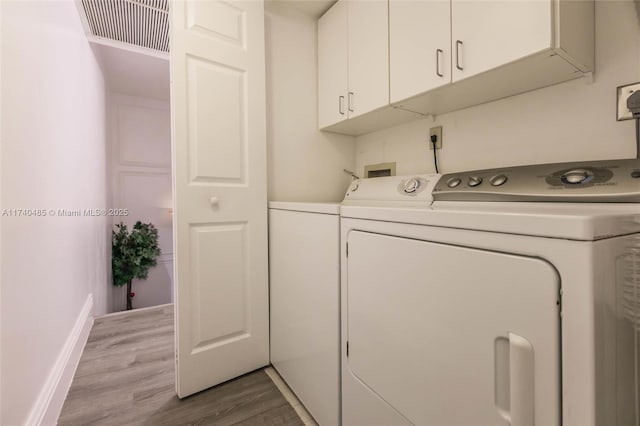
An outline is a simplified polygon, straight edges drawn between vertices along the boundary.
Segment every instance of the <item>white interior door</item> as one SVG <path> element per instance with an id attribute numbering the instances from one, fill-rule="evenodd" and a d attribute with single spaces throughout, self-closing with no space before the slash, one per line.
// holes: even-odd
<path id="1" fill-rule="evenodd" d="M 362 391 L 370 390 L 411 423 L 417 425 L 464 426 L 527 425 L 559 425 L 561 416 L 560 403 L 560 352 L 559 277 L 551 264 L 539 259 L 356 231 L 352 231 L 348 237 L 347 306 L 347 336 L 349 348 L 346 368 L 363 384 Z M 357 390 L 343 394 L 343 415 L 351 419 L 358 418 L 358 410 L 370 410 L 358 404 Z"/>
<path id="2" fill-rule="evenodd" d="M 228 1 L 206 0 L 172 1 L 171 14 L 171 104 L 173 120 L 174 223 L 176 315 L 177 391 L 179 397 L 183 397 L 263 366 L 269 363 L 267 241 L 264 32 L 263 0 Z"/>

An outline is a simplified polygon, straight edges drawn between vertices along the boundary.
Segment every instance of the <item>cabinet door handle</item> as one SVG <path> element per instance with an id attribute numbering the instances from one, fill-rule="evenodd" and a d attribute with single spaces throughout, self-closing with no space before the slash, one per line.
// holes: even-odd
<path id="1" fill-rule="evenodd" d="M 440 70 L 440 59 L 443 53 L 443 50 L 441 49 L 436 49 L 436 75 L 439 77 L 443 77 L 444 75 Z"/>
<path id="2" fill-rule="evenodd" d="M 353 107 L 353 100 L 354 92 L 348 92 L 348 111 L 350 112 L 354 112 Z"/>
<path id="3" fill-rule="evenodd" d="M 460 60 L 460 56 L 463 45 L 463 41 L 457 40 L 456 43 L 456 68 L 461 71 L 465 69 L 464 68 L 462 64 L 461 66 L 462 61 Z"/>
<path id="4" fill-rule="evenodd" d="M 344 115 L 345 113 L 343 109 L 344 99 L 346 97 L 342 96 L 339 96 L 339 101 L 338 105 L 339 113 L 340 115 Z"/>

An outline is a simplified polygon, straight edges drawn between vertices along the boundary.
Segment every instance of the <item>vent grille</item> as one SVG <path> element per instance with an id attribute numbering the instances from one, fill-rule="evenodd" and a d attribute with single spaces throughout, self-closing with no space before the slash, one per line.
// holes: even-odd
<path id="1" fill-rule="evenodd" d="M 82 0 L 82 6 L 91 34 L 95 36 L 163 52 L 169 52 L 169 0 Z"/>

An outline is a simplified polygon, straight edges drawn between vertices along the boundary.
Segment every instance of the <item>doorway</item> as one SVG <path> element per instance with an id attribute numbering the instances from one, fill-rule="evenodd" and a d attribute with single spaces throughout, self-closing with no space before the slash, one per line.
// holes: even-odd
<path id="1" fill-rule="evenodd" d="M 169 60 L 115 47 L 101 45 L 96 47 L 101 57 L 107 86 L 107 121 L 109 158 L 108 175 L 110 203 L 113 209 L 112 223 L 115 231 L 117 224 L 124 223 L 130 231 L 137 221 L 151 224 L 158 230 L 158 246 L 160 250 L 156 265 L 150 268 L 147 279 L 134 279 L 132 283 L 131 300 L 134 309 L 146 308 L 174 302 L 173 287 L 172 189 L 171 160 L 171 130 Z M 113 286 L 113 312 L 126 310 L 126 286 Z"/>
<path id="2" fill-rule="evenodd" d="M 173 257 L 172 224 L 173 220 L 171 142 L 170 70 L 169 51 L 169 0 L 117 0 L 105 1 L 79 0 L 76 4 L 87 38 L 99 60 L 105 81 L 106 95 L 108 161 L 107 173 L 110 214 L 114 231 L 121 222 L 130 232 L 136 223 L 151 224 L 157 231 L 157 243 L 160 253 L 145 279 L 132 279 L 130 291 L 127 284 L 115 286 L 107 293 L 110 297 L 108 304 L 114 313 L 128 308 L 127 295 L 131 296 L 129 303 L 135 309 L 173 303 Z"/>
<path id="3" fill-rule="evenodd" d="M 114 218 L 114 226 L 122 222 L 130 226 L 138 221 L 149 221 L 156 226 L 165 253 L 173 247 L 174 256 L 164 261 L 174 267 L 156 268 L 148 277 L 156 276 L 166 290 L 150 296 L 143 290 L 162 289 L 156 283 L 134 282 L 132 291 L 124 290 L 124 297 L 134 294 L 133 307 L 141 307 L 139 300 L 151 305 L 170 294 L 171 268 L 175 273 L 176 389 L 181 398 L 269 364 L 267 237 L 265 61 L 264 48 L 264 1 L 187 1 L 170 3 L 166 0 L 127 0 L 108 2 L 81 0 L 80 7 L 89 40 L 102 46 L 108 85 L 117 88 L 110 98 L 110 120 L 112 204 L 129 214 Z M 114 298 L 114 307 L 122 307 L 123 296 L 119 291 Z"/>

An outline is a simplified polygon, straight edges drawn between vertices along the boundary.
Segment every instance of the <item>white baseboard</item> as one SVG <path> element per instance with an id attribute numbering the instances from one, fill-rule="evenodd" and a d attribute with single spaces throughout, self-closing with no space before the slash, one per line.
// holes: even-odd
<path id="1" fill-rule="evenodd" d="M 91 329 L 93 322 L 93 295 L 89 294 L 83 307 L 39 395 L 26 422 L 29 425 L 55 425 L 60 414 Z"/>
<path id="2" fill-rule="evenodd" d="M 173 303 L 165 303 L 167 304 L 163 304 L 152 306 L 141 308 L 135 308 L 131 310 L 127 310 L 109 313 L 95 317 L 95 319 L 124 315 L 139 312 L 156 309 L 158 308 L 162 308 L 173 305 Z"/>
<path id="3" fill-rule="evenodd" d="M 301 402 L 278 373 L 273 366 L 269 366 L 264 369 L 266 374 L 270 377 L 272 381 L 303 422 L 305 426 L 319 426 Z"/>

